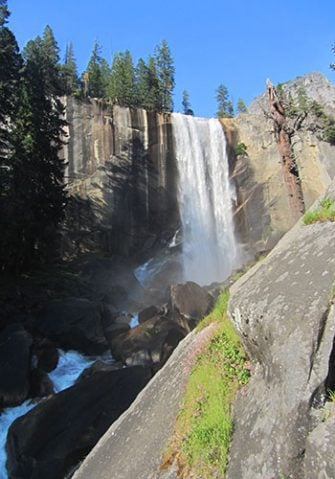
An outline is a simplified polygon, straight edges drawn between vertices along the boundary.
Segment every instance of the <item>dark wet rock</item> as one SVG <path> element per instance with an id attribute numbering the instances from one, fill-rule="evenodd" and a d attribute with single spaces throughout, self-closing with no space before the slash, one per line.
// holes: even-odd
<path id="1" fill-rule="evenodd" d="M 84 370 L 77 379 L 76 382 L 77 383 L 81 381 L 85 380 L 91 377 L 95 374 L 100 371 L 112 371 L 118 369 L 120 369 L 124 366 L 120 363 L 116 362 L 111 363 L 107 363 L 101 360 L 96 360 L 92 365 Z"/>
<path id="2" fill-rule="evenodd" d="M 36 368 L 31 371 L 30 380 L 30 387 L 29 396 L 33 398 L 45 397 L 54 394 L 54 387 L 52 382 L 47 373 L 43 369 Z"/>
<path id="3" fill-rule="evenodd" d="M 61 347 L 65 349 L 75 349 L 87 354 L 100 354 L 108 349 L 108 344 L 105 337 L 102 322 L 102 308 L 101 304 L 87 299 L 70 298 L 56 300 L 50 301 L 40 313 L 37 325 L 38 332 L 55 342 Z"/>
<path id="4" fill-rule="evenodd" d="M 191 330 L 195 326 L 196 322 L 208 314 L 212 307 L 213 307 L 214 301 L 213 297 L 206 291 L 206 289 L 193 282 L 187 282 L 183 284 L 171 285 L 170 288 L 170 301 L 169 308 L 173 318 L 178 320 L 178 317 L 181 316 L 186 319 Z"/>
<path id="5" fill-rule="evenodd" d="M 127 365 L 142 365 L 151 366 L 157 369 L 163 365 L 181 339 L 183 339 L 188 332 L 174 321 L 158 316 L 148 320 L 127 332 L 116 337 L 111 343 L 112 354 L 115 358 L 120 360 Z"/>
<path id="6" fill-rule="evenodd" d="M 150 306 L 139 312 L 138 317 L 139 324 L 140 323 L 142 323 L 152 318 L 158 314 L 159 313 L 159 309 L 155 306 Z"/>
<path id="7" fill-rule="evenodd" d="M 76 464 L 82 460 L 114 421 L 126 410 L 151 377 L 151 373 L 147 368 L 135 367 L 109 371 L 98 371 L 92 376 L 42 402 L 24 416 L 17 419 L 9 429 L 6 447 L 8 455 L 7 466 L 9 479 L 27 478 L 42 479 L 63 479 L 66 475 Z"/>
<path id="8" fill-rule="evenodd" d="M 28 397 L 29 389 L 32 337 L 21 325 L 15 324 L 9 326 L 2 331 L 0 337 L 0 408 L 19 405 Z"/>
<path id="9" fill-rule="evenodd" d="M 40 339 L 35 339 L 33 347 L 33 354 L 35 355 L 37 362 L 37 367 L 42 370 L 48 373 L 54 370 L 57 366 L 59 358 L 59 352 L 53 342 L 46 338 L 38 338 Z"/>
<path id="10" fill-rule="evenodd" d="M 115 337 L 130 330 L 130 328 L 129 324 L 123 323 L 114 323 L 109 326 L 109 327 L 105 329 L 105 337 L 109 344 L 112 342 Z"/>

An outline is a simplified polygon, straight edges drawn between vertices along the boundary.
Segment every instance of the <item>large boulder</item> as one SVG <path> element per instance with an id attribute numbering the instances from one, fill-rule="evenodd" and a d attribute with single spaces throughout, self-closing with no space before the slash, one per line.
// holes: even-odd
<path id="1" fill-rule="evenodd" d="M 52 371 L 57 367 L 59 358 L 59 352 L 54 343 L 46 338 L 34 338 L 33 353 L 36 359 L 37 365 L 38 368 L 48 373 Z"/>
<path id="2" fill-rule="evenodd" d="M 189 281 L 183 284 L 170 285 L 170 303 L 169 305 L 172 316 L 176 319 L 181 316 L 186 319 L 191 330 L 195 326 L 196 322 L 209 313 L 209 312 L 213 306 L 214 300 L 213 296 L 207 292 L 205 288 L 201 287 L 197 283 Z"/>
<path id="3" fill-rule="evenodd" d="M 155 316 L 127 332 L 119 335 L 111 341 L 111 347 L 113 356 L 127 365 L 144 365 L 152 367 L 156 370 L 160 368 L 166 361 L 180 341 L 186 336 L 187 331 L 175 322 L 164 317 L 159 316 Z"/>
<path id="4" fill-rule="evenodd" d="M 7 465 L 9 479 L 27 478 L 42 479 L 63 479 L 74 466 L 83 459 L 109 427 L 129 406 L 151 377 L 149 369 L 139 367 L 107 371 L 98 371 L 92 376 L 84 380 L 41 403 L 25 415 L 17 419 L 11 426 L 8 433 L 6 448 L 8 456 Z"/>
<path id="5" fill-rule="evenodd" d="M 283 238 L 265 260 L 258 264 L 232 286 L 228 312 L 239 331 L 253 364 L 254 373 L 247 388 L 239 398 L 235 406 L 235 424 L 227 475 L 228 479 L 270 479 L 277 477 L 311 479 L 311 475 L 304 470 L 304 458 L 307 443 L 309 451 L 316 438 L 312 432 L 316 425 L 313 409 L 323 405 L 326 389 L 335 387 L 332 371 L 335 366 L 332 352 L 335 329 L 335 313 L 332 301 L 335 272 L 335 235 L 334 222 L 309 225 L 298 224 Z M 335 469 L 331 474 L 323 477 L 335 477 Z"/>
<path id="6" fill-rule="evenodd" d="M 9 406 L 16 406 L 22 403 L 28 396 L 30 385 L 30 375 L 31 355 L 32 337 L 21 325 L 15 324 L 4 329 L 0 335 L 0 409 Z"/>
<path id="7" fill-rule="evenodd" d="M 67 298 L 63 299 L 56 299 L 49 302 L 40 312 L 37 327 L 39 333 L 55 342 L 61 347 L 65 349 L 75 349 L 87 354 L 100 354 L 108 349 L 108 344 L 105 337 L 103 323 L 102 324 L 103 309 L 100 303 L 80 298 Z"/>

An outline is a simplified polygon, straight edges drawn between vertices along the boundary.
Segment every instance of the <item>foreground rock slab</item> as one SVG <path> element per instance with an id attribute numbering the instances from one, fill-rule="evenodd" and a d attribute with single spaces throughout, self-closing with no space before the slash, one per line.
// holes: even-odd
<path id="1" fill-rule="evenodd" d="M 327 222 L 305 226 L 299 223 L 282 239 L 266 259 L 252 269 L 231 288 L 229 312 L 243 340 L 254 367 L 254 372 L 246 393 L 239 398 L 235 407 L 235 426 L 227 476 L 230 479 L 271 479 L 279 477 L 294 479 L 320 478 L 317 460 L 314 469 L 305 474 L 304 462 L 307 444 L 309 449 L 316 439 L 311 432 L 316 426 L 313 410 L 323 405 L 326 390 L 335 386 L 331 382 L 334 357 L 332 352 L 335 329 L 335 316 L 333 302 L 335 271 L 335 224 Z M 331 474 L 323 477 L 335 477 L 335 469 Z"/>
<path id="2" fill-rule="evenodd" d="M 160 468 L 161 456 L 172 433 L 183 393 L 185 383 L 194 359 L 202 345 L 212 331 L 211 326 L 197 334 L 192 332 L 179 344 L 166 364 L 154 377 L 131 406 L 110 428 L 89 455 L 75 474 L 72 479 L 156 479 L 161 477 Z"/>
<path id="3" fill-rule="evenodd" d="M 41 403 L 27 414 L 17 419 L 11 426 L 8 433 L 6 448 L 8 453 L 7 466 L 9 479 L 29 478 L 40 479 L 63 479 L 88 453 L 108 428 L 129 406 L 151 377 L 151 372 L 148 368 L 134 367 L 116 370 L 98 371 L 87 379 L 83 379 L 75 385 Z M 123 449 L 129 458 L 129 449 Z"/>

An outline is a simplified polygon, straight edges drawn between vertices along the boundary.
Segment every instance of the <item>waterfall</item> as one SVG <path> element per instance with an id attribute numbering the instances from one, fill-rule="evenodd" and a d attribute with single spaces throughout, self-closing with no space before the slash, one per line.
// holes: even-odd
<path id="1" fill-rule="evenodd" d="M 234 232 L 232 205 L 234 190 L 229 180 L 229 171 L 225 135 L 219 120 L 213 119 L 197 118 L 175 113 L 172 116 L 173 131 L 179 180 L 179 188 L 178 199 L 183 231 L 183 257 L 184 275 L 186 280 L 193 280 L 203 285 L 216 281 L 221 281 L 229 275 L 236 264 L 238 255 Z"/>

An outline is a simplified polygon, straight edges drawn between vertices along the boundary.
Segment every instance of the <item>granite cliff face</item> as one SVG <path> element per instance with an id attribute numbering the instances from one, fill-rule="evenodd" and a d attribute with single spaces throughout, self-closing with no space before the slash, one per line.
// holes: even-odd
<path id="1" fill-rule="evenodd" d="M 140 109 L 132 109 L 106 105 L 96 100 L 79 101 L 73 98 L 66 98 L 66 117 L 68 124 L 67 144 L 64 148 L 65 157 L 68 163 L 67 174 L 69 184 L 70 202 L 68 210 L 66 242 L 65 249 L 74 253 L 89 251 L 116 253 L 128 256 L 142 248 L 152 246 L 162 234 L 173 234 L 178 217 L 175 187 L 176 177 L 169 115 L 150 113 Z"/>
<path id="2" fill-rule="evenodd" d="M 250 106 L 247 113 L 242 113 L 233 120 L 235 131 L 235 144 L 242 141 L 246 146 L 246 154 L 238 157 L 233 169 L 233 175 L 237 186 L 239 205 L 236 216 L 241 241 L 254 251 L 271 248 L 284 233 L 295 224 L 295 220 L 290 211 L 288 194 L 285 186 L 281 163 L 281 156 L 276 145 L 272 120 L 268 116 L 269 108 L 266 93 L 255 100 Z M 309 114 L 300 128 L 294 132 L 292 140 L 293 153 L 295 158 L 302 189 L 305 207 L 307 210 L 319 196 L 324 193 L 335 174 L 335 147 L 321 139 L 320 131 L 316 128 L 313 117 Z M 318 73 L 312 73 L 285 84 L 285 90 L 294 97 L 299 89 L 303 87 L 309 99 L 319 102 L 328 114 L 335 114 L 335 87 L 322 75 Z M 231 119 L 226 127 L 232 129 Z"/>

